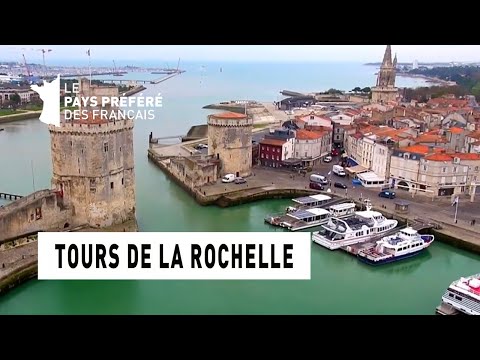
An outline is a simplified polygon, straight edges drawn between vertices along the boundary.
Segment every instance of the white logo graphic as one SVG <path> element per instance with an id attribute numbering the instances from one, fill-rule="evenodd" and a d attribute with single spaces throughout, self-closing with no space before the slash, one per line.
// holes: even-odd
<path id="1" fill-rule="evenodd" d="M 60 75 L 58 75 L 56 79 L 50 82 L 43 81 L 43 86 L 31 85 L 31 89 L 38 93 L 40 97 L 43 102 L 43 107 L 42 112 L 40 116 L 40 121 L 46 124 L 51 125 L 60 126 Z"/>

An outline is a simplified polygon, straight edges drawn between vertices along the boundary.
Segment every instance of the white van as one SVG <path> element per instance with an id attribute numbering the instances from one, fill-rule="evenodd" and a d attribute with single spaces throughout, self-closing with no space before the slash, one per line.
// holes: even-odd
<path id="1" fill-rule="evenodd" d="M 321 175 L 316 174 L 312 174 L 310 177 L 310 181 L 312 182 L 319 183 L 324 185 L 328 184 L 328 182 L 327 178 Z"/>
<path id="2" fill-rule="evenodd" d="M 235 175 L 233 174 L 226 174 L 222 179 L 222 183 L 231 183 L 235 181 Z"/>
<path id="3" fill-rule="evenodd" d="M 343 167 L 339 165 L 334 165 L 332 170 L 334 174 L 341 177 L 345 177 L 346 175 L 346 174 Z"/>

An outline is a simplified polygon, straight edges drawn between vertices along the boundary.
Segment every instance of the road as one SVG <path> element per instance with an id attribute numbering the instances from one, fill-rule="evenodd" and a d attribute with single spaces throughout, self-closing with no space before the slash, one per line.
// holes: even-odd
<path id="1" fill-rule="evenodd" d="M 396 195 L 396 199 L 402 199 L 410 202 L 410 212 L 420 218 L 427 218 L 447 223 L 454 224 L 455 211 L 455 207 L 451 205 L 451 201 L 450 197 L 440 198 L 433 198 L 420 195 L 412 196 L 412 193 L 399 189 L 395 191 Z M 332 187 L 332 192 L 339 194 L 345 194 L 350 197 L 357 198 L 369 198 L 372 202 L 374 206 L 383 205 L 390 211 L 394 211 L 395 205 L 395 199 L 390 199 L 382 198 L 378 196 L 380 188 L 366 188 L 362 186 L 353 186 L 350 179 L 342 178 L 337 176 L 332 173 L 328 175 L 332 168 L 338 161 L 338 156 L 330 163 L 322 163 L 314 167 L 313 173 L 324 175 L 331 180 L 332 184 L 337 181 L 348 186 L 346 190 Z M 472 204 L 469 197 L 465 196 L 460 198 L 457 215 L 457 224 L 471 228 L 470 222 L 475 218 L 477 225 L 474 226 L 480 230 L 480 196 L 478 196 Z"/>

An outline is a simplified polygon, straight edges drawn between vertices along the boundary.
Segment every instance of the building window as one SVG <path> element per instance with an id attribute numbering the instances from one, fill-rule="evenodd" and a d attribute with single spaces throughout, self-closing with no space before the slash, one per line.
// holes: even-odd
<path id="1" fill-rule="evenodd" d="M 261 150 L 265 150 L 263 145 L 261 148 Z"/>
<path id="2" fill-rule="evenodd" d="M 476 166 L 475 169 L 475 171 L 478 171 L 479 170 L 479 166 Z"/>
<path id="3" fill-rule="evenodd" d="M 277 152 L 280 153 L 280 148 L 277 148 Z"/>
<path id="4" fill-rule="evenodd" d="M 270 149 L 268 145 L 266 148 L 267 151 L 270 151 Z"/>
<path id="5" fill-rule="evenodd" d="M 104 145 L 104 152 L 108 152 L 108 142 L 105 142 Z"/>
<path id="6" fill-rule="evenodd" d="M 423 165 L 423 170 L 426 171 L 427 171 L 427 165 Z"/>
<path id="7" fill-rule="evenodd" d="M 442 173 L 445 173 L 446 171 L 446 167 L 442 167 Z"/>
<path id="8" fill-rule="evenodd" d="M 307 152 L 305 152 L 305 157 L 307 157 Z"/>
<path id="9" fill-rule="evenodd" d="M 310 120 L 314 120 L 314 116 L 312 114 L 310 117 Z"/>
<path id="10" fill-rule="evenodd" d="M 457 166 L 453 167 L 453 172 L 456 173 L 457 171 L 457 167 L 455 167 Z"/>
<path id="11" fill-rule="evenodd" d="M 114 189 L 114 182 L 110 182 L 110 185 L 111 189 Z"/>
<path id="12" fill-rule="evenodd" d="M 266 159 L 269 159 L 269 154 L 266 154 Z"/>
<path id="13" fill-rule="evenodd" d="M 90 179 L 90 187 L 91 189 L 96 187 L 96 180 L 94 179 Z"/>
<path id="14" fill-rule="evenodd" d="M 279 161 L 279 156 L 277 154 L 277 161 Z"/>
<path id="15" fill-rule="evenodd" d="M 121 153 L 122 151 L 122 147 L 120 145 L 119 150 Z"/>
<path id="16" fill-rule="evenodd" d="M 264 157 L 264 153 L 262 153 L 261 156 L 262 160 Z"/>
<path id="17" fill-rule="evenodd" d="M 124 184 L 124 178 L 122 178 L 121 183 L 123 186 Z"/>
<path id="18" fill-rule="evenodd" d="M 39 208 L 36 208 L 35 213 L 35 219 L 38 220 L 42 218 L 42 216 L 41 207 L 37 207 Z"/>
<path id="19" fill-rule="evenodd" d="M 468 170 L 468 166 L 465 166 L 464 168 L 464 172 L 467 172 Z"/>

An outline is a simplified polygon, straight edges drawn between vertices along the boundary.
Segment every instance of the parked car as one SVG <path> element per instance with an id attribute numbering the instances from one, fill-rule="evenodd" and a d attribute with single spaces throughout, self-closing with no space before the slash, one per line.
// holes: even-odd
<path id="1" fill-rule="evenodd" d="M 328 163 L 332 161 L 332 157 L 330 156 L 326 156 L 323 161 L 326 163 Z"/>
<path id="2" fill-rule="evenodd" d="M 242 177 L 236 177 L 234 181 L 235 184 L 241 184 L 246 183 L 246 180 Z"/>
<path id="3" fill-rule="evenodd" d="M 324 189 L 323 185 L 317 182 L 315 182 L 311 181 L 309 187 L 311 189 L 320 190 L 324 190 Z"/>
<path id="4" fill-rule="evenodd" d="M 394 199 L 396 197 L 396 193 L 392 191 L 382 191 L 378 194 L 379 196 L 380 197 L 392 199 Z"/>
<path id="5" fill-rule="evenodd" d="M 339 182 L 335 182 L 334 185 L 335 188 L 339 188 L 346 189 L 348 188 L 348 186 L 344 184 Z"/>
<path id="6" fill-rule="evenodd" d="M 235 175 L 233 174 L 226 174 L 222 179 L 222 183 L 231 183 L 235 181 Z"/>
<path id="7" fill-rule="evenodd" d="M 208 149 L 208 145 L 204 144 L 199 144 L 194 147 L 196 150 L 207 149 Z"/>

